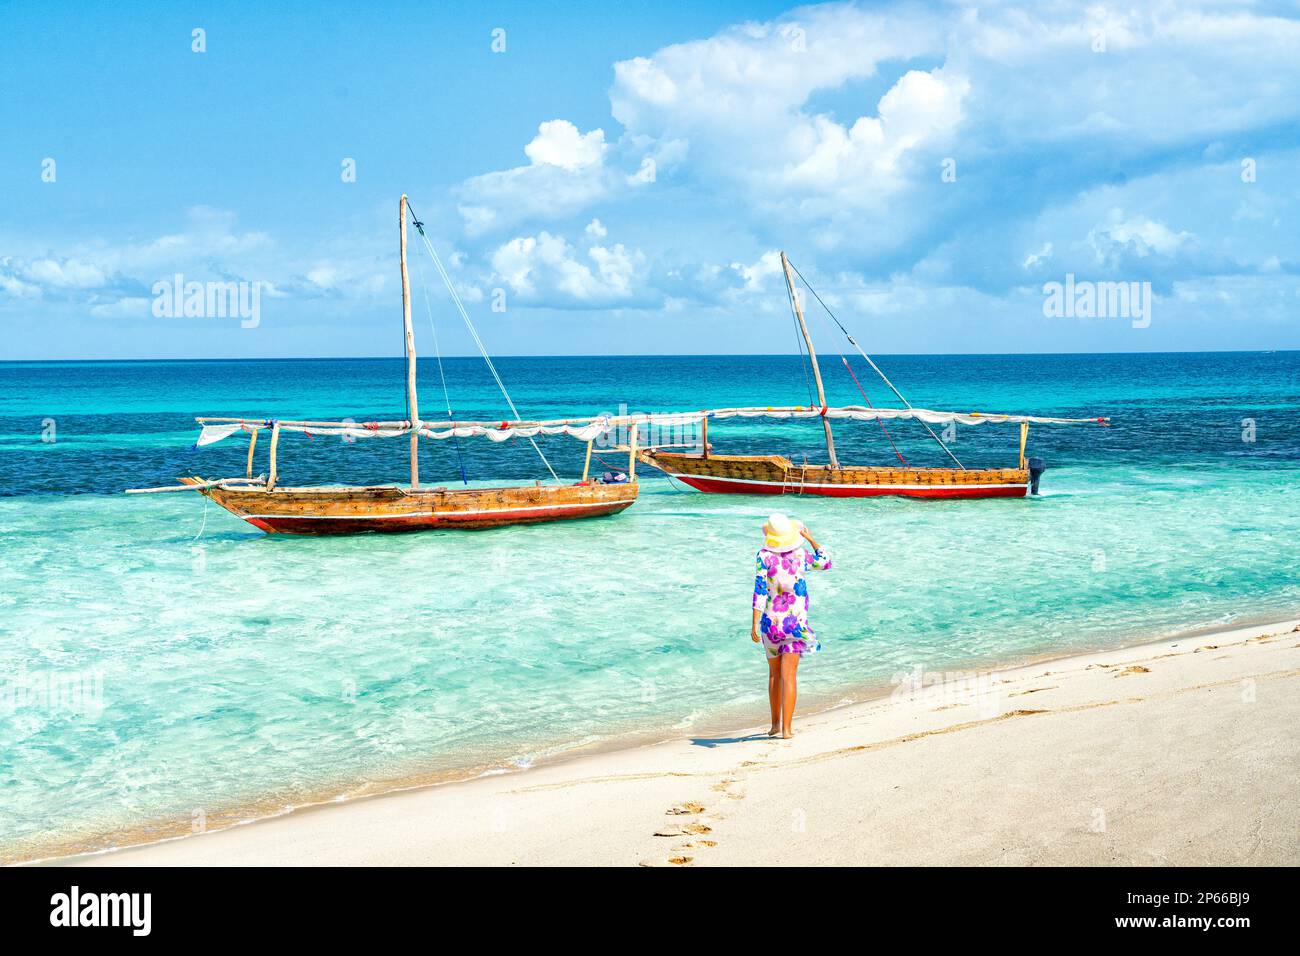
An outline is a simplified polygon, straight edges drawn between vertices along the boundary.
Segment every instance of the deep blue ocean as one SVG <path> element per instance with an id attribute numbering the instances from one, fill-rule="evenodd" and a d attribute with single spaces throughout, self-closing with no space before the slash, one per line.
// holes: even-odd
<path id="1" fill-rule="evenodd" d="M 1112 426 L 1034 426 L 1029 451 L 1049 462 L 1040 498 L 975 503 L 701 496 L 642 466 L 640 501 L 618 517 L 523 528 L 328 539 L 269 538 L 195 494 L 123 496 L 124 488 L 174 483 L 178 475 L 242 475 L 247 443 L 238 438 L 193 451 L 196 415 L 372 420 L 405 418 L 401 360 L 0 363 L 0 859 L 165 835 L 418 779 L 520 766 L 579 747 L 766 720 L 762 654 L 747 638 L 752 562 L 763 518 L 780 508 L 807 522 L 834 553 L 835 570 L 812 579 L 813 617 L 825 649 L 802 668 L 801 692 L 809 707 L 863 695 L 909 672 L 975 668 L 1300 611 L 1300 352 L 1264 353 L 881 357 L 880 364 L 916 407 L 1112 419 Z M 803 367 L 796 356 L 497 359 L 497 366 L 526 418 L 810 402 Z M 281 445 L 281 484 L 404 482 L 406 441 L 284 436 Z M 424 483 L 495 482 L 546 477 L 529 445 L 469 439 L 424 445 Z M 826 460 L 819 422 L 727 421 L 709 427 L 714 450 Z M 480 360 L 445 360 L 456 417 L 498 419 L 508 414 Z M 1018 429 L 988 424 L 959 430 L 952 447 L 967 466 L 1015 464 Z M 887 464 L 895 459 L 877 423 L 836 427 L 841 462 Z M 913 465 L 942 465 L 944 456 L 916 422 L 897 422 L 889 430 Z M 562 478 L 580 474 L 584 445 L 564 436 L 541 443 Z M 822 359 L 832 405 L 864 401 L 836 355 Z M 436 363 L 420 362 L 422 418 L 446 417 Z M 853 368 L 873 403 L 896 404 L 860 361 Z"/>

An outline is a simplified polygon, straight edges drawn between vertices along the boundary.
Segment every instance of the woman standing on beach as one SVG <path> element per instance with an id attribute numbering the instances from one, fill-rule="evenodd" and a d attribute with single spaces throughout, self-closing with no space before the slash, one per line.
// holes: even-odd
<path id="1" fill-rule="evenodd" d="M 803 525 L 782 514 L 773 514 L 763 528 L 765 539 L 756 559 L 751 640 L 764 645 L 769 665 L 768 689 L 771 714 L 770 736 L 793 737 L 792 722 L 797 693 L 797 669 L 801 656 L 818 652 L 820 645 L 808 621 L 809 596 L 804 572 L 810 570 L 829 570 L 832 560 Z M 800 537 L 813 548 L 811 554 L 800 546 Z"/>

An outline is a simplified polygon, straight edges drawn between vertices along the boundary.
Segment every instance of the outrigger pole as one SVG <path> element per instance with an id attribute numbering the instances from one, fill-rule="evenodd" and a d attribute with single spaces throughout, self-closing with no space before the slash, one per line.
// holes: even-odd
<path id="1" fill-rule="evenodd" d="M 400 260 L 406 361 L 407 365 L 407 416 L 411 426 L 410 447 L 410 482 L 412 491 L 419 487 L 419 455 L 418 436 L 420 426 L 416 385 L 416 355 L 414 346 L 407 258 L 407 196 L 402 194 L 399 206 L 400 234 Z"/>
<path id="2" fill-rule="evenodd" d="M 818 402 L 824 409 L 827 405 L 823 385 L 816 354 L 796 291 L 790 264 L 783 250 L 780 255 L 788 290 L 802 336 L 806 344 L 816 386 Z M 822 419 L 830 465 L 833 469 L 839 467 L 836 454 L 831 426 L 828 418 L 823 415 Z"/>

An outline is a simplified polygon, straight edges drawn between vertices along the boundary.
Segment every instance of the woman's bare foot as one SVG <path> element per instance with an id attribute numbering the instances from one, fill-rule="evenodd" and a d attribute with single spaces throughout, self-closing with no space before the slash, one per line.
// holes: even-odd
<path id="1" fill-rule="evenodd" d="M 781 733 L 781 729 L 777 725 L 773 725 L 767 733 L 767 737 L 774 737 Z"/>
<path id="2" fill-rule="evenodd" d="M 791 739 L 795 736 L 792 730 L 787 729 L 781 735 L 783 739 Z"/>

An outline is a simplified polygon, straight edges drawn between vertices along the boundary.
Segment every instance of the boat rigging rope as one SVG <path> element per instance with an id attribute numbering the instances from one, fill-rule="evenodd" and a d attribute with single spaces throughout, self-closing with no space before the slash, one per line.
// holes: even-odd
<path id="1" fill-rule="evenodd" d="M 842 362 L 860 393 L 868 408 L 875 408 L 853 371 L 849 362 L 841 349 L 836 345 L 836 350 Z M 896 456 L 905 467 L 911 467 L 893 441 L 890 433 L 882 417 L 876 416 L 876 420 Z"/>
<path id="2" fill-rule="evenodd" d="M 202 535 L 206 527 L 206 521 L 210 499 L 207 495 L 203 495 L 205 502 L 203 510 L 201 524 L 199 529 L 195 536 L 191 539 L 191 543 L 198 540 Z"/>
<path id="3" fill-rule="evenodd" d="M 791 263 L 792 268 L 847 339 L 862 356 L 903 404 L 909 409 L 914 408 L 899 391 L 848 331 L 795 266 Z M 942 440 L 926 422 L 922 421 L 922 425 L 930 435 L 956 464 L 960 468 L 964 468 L 961 462 Z"/>
<path id="4" fill-rule="evenodd" d="M 423 228 L 423 223 L 418 220 L 408 201 L 407 208 L 411 213 L 412 219 L 443 281 L 473 340 L 517 422 L 521 417 L 475 328 L 450 277 L 433 247 Z M 527 439 L 541 459 L 554 480 L 559 483 L 560 479 L 533 437 Z"/>
<path id="5" fill-rule="evenodd" d="M 909 464 L 895 444 L 883 420 L 877 415 L 876 419 L 895 454 L 905 467 Z M 841 360 L 861 394 L 868 407 L 874 408 L 852 369 L 846 357 L 841 353 Z"/>
<path id="6" fill-rule="evenodd" d="M 424 275 L 421 261 L 417 257 L 416 261 L 419 278 L 433 340 L 437 362 L 449 423 L 454 423 L 454 418 L 440 350 L 440 346 L 432 313 L 427 284 Z M 456 452 L 463 484 L 468 485 L 467 474 L 458 438 L 453 433 L 453 442 Z M 423 230 L 421 224 L 417 221 L 417 229 Z"/>
<path id="7" fill-rule="evenodd" d="M 662 473 L 668 480 L 668 486 L 675 492 L 679 494 L 688 493 L 676 486 L 681 482 L 670 473 L 666 471 Z"/>
<path id="8" fill-rule="evenodd" d="M 593 452 L 593 456 L 609 471 L 615 473 L 625 473 L 616 466 L 612 466 L 607 462 L 597 453 Z"/>
<path id="9" fill-rule="evenodd" d="M 860 393 L 868 408 L 875 408 L 852 369 L 850 364 L 838 345 L 836 349 L 842 362 Z M 895 444 L 889 431 L 882 418 L 876 416 L 876 420 L 896 456 L 905 467 L 910 467 L 908 463 Z"/>

